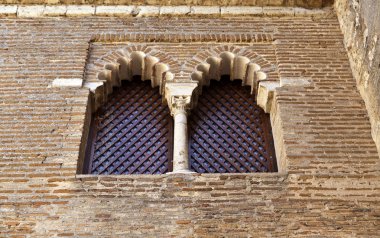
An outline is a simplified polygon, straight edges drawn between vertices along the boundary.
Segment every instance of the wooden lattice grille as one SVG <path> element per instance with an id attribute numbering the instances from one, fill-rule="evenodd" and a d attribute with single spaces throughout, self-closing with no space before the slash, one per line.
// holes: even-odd
<path id="1" fill-rule="evenodd" d="M 160 174 L 168 172 L 171 168 L 171 164 L 168 158 L 171 158 L 172 132 L 172 119 L 170 115 L 168 107 L 162 104 L 162 99 L 157 88 L 152 88 L 149 81 L 142 82 L 136 79 L 129 82 L 123 82 L 123 86 L 116 89 L 114 93 L 110 95 L 108 102 L 94 115 L 90 133 L 90 141 L 87 153 L 87 164 L 85 169 L 87 173 L 96 174 Z"/>
<path id="2" fill-rule="evenodd" d="M 203 88 L 203 93 L 199 98 L 197 108 L 193 110 L 189 120 L 190 124 L 190 162 L 192 170 L 201 173 L 235 173 L 258 172 L 272 172 L 276 171 L 276 164 L 274 152 L 273 139 L 270 126 L 269 117 L 261 108 L 257 106 L 253 95 L 250 94 L 250 87 L 241 87 L 241 81 L 231 81 L 227 78 L 220 81 L 211 81 L 211 86 Z"/>

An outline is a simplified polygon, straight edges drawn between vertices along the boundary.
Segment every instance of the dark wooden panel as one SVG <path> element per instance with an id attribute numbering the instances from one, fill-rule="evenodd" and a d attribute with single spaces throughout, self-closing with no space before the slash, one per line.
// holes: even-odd
<path id="1" fill-rule="evenodd" d="M 149 81 L 142 82 L 138 78 L 130 82 L 124 82 L 122 87 L 115 89 L 114 93 L 110 95 L 108 103 L 101 108 L 94 116 L 91 134 L 93 135 L 91 146 L 87 154 L 88 165 L 87 169 L 88 173 L 97 174 L 160 174 L 168 172 L 171 166 L 168 158 L 171 158 L 172 149 L 172 119 L 170 115 L 168 107 L 162 104 L 162 97 L 159 95 L 158 88 L 152 88 Z"/>
<path id="2" fill-rule="evenodd" d="M 231 81 L 224 78 L 220 81 L 211 81 L 211 86 L 203 88 L 203 92 L 199 99 L 197 108 L 193 110 L 189 120 L 190 128 L 189 132 L 190 136 L 190 161 L 192 170 L 201 173 L 234 173 L 257 172 L 271 172 L 276 171 L 276 164 L 269 117 L 256 103 L 254 99 L 254 95 L 250 95 L 250 87 L 241 87 L 241 81 Z"/>

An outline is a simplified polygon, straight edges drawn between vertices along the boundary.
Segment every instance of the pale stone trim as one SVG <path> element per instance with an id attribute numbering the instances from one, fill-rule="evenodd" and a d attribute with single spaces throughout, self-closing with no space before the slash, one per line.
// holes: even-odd
<path id="1" fill-rule="evenodd" d="M 100 16 L 132 16 L 132 12 L 134 11 L 135 7 L 133 6 L 97 6 L 96 8 L 95 15 Z"/>
<path id="2" fill-rule="evenodd" d="M 158 6 L 137 6 L 134 11 L 135 11 L 136 15 L 134 16 L 138 17 L 142 17 L 157 16 L 160 14 L 160 7 Z"/>
<path id="3" fill-rule="evenodd" d="M 190 6 L 162 6 L 160 9 L 160 14 L 158 15 L 186 15 L 190 14 L 191 11 Z"/>
<path id="4" fill-rule="evenodd" d="M 16 5 L 0 5 L 0 16 L 10 16 L 14 15 L 13 16 L 17 15 L 18 6 Z"/>
<path id="5" fill-rule="evenodd" d="M 111 5 L 109 6 L 103 5 L 98 6 L 88 5 L 8 5 L 0 5 L 0 16 L 12 16 L 33 18 L 38 17 L 65 16 L 69 17 L 82 16 L 107 16 L 130 17 L 155 16 L 177 16 L 198 15 L 206 17 L 211 16 L 227 17 L 230 16 L 312 16 L 321 16 L 330 14 L 332 12 L 332 8 L 317 9 L 307 9 L 296 7 L 262 7 L 232 6 L 228 7 L 212 6 L 144 6 L 122 5 Z"/>
<path id="6" fill-rule="evenodd" d="M 44 5 L 34 5 L 32 6 L 19 6 L 17 12 L 17 16 L 19 17 L 23 17 L 30 18 L 42 16 L 44 11 L 45 7 Z"/>
<path id="7" fill-rule="evenodd" d="M 70 17 L 81 16 L 88 16 L 95 15 L 95 11 L 96 7 L 95 6 L 87 5 L 68 5 L 67 9 L 66 16 Z"/>
<path id="8" fill-rule="evenodd" d="M 43 13 L 43 16 L 49 16 L 53 17 L 58 16 L 65 16 L 67 11 L 67 6 L 62 5 L 64 6 L 59 5 L 61 6 L 46 6 Z"/>
<path id="9" fill-rule="evenodd" d="M 217 6 L 192 6 L 191 9 L 191 15 L 220 15 L 221 11 L 221 8 Z"/>
<path id="10" fill-rule="evenodd" d="M 82 87 L 83 83 L 83 79 L 79 78 L 55 78 L 50 86 L 53 87 Z"/>
<path id="11" fill-rule="evenodd" d="M 290 16 L 295 14 L 294 9 L 295 8 L 287 7 L 288 8 L 280 7 L 263 7 L 263 15 L 268 16 Z"/>
<path id="12" fill-rule="evenodd" d="M 256 15 L 258 16 L 263 14 L 263 7 L 244 7 L 233 6 L 229 7 L 221 7 L 221 15 Z"/>

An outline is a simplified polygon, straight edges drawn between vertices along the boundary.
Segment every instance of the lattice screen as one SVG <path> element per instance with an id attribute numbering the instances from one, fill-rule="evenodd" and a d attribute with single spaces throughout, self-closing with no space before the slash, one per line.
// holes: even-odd
<path id="1" fill-rule="evenodd" d="M 197 108 L 193 110 L 190 119 L 190 161 L 192 170 L 201 173 L 230 173 L 263 172 L 276 171 L 276 166 L 273 143 L 269 118 L 262 109 L 257 106 L 253 95 L 250 94 L 250 87 L 241 87 L 241 81 L 231 81 L 227 78 L 220 81 L 211 81 L 211 86 L 203 88 L 203 92 L 199 99 Z"/>
<path id="2" fill-rule="evenodd" d="M 171 166 L 169 162 L 172 152 L 172 119 L 167 106 L 162 104 L 162 99 L 158 92 L 158 88 L 152 88 L 149 81 L 134 80 L 126 83 L 122 87 L 117 88 L 106 105 L 104 105 L 94 117 L 90 139 L 92 140 L 92 147 L 88 148 L 87 169 L 87 173 L 98 174 L 160 174 L 168 172 Z"/>

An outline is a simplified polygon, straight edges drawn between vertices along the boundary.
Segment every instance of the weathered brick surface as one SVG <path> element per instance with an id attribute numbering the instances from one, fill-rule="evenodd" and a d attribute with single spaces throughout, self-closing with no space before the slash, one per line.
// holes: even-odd
<path id="1" fill-rule="evenodd" d="M 66 236 L 83 237 L 219 237 L 271 237 L 376 237 L 379 233 L 380 206 L 378 201 L 380 185 L 379 160 L 374 142 L 371 137 L 368 115 L 353 78 L 337 20 L 333 17 L 320 19 L 311 17 L 283 18 L 250 18 L 242 17 L 218 19 L 184 18 L 120 18 L 78 17 L 73 18 L 18 19 L 0 19 L 0 157 L 0 236 L 7 237 L 17 236 L 42 237 Z M 117 48 L 126 42 L 110 44 L 109 36 L 141 34 L 151 34 L 163 31 L 169 35 L 181 34 L 202 40 L 222 32 L 233 34 L 271 35 L 270 41 L 252 43 L 252 48 L 261 54 L 273 55 L 279 77 L 311 77 L 312 85 L 304 87 L 283 87 L 275 94 L 275 123 L 283 133 L 278 145 L 283 147 L 284 172 L 277 174 L 209 175 L 111 176 L 76 176 L 78 157 L 88 93 L 86 89 L 48 87 L 55 78 L 83 78 L 88 57 L 89 41 L 103 35 L 105 42 L 95 42 L 98 46 L 91 57 L 100 57 L 111 48 Z M 260 44 L 270 50 L 261 52 Z"/>

